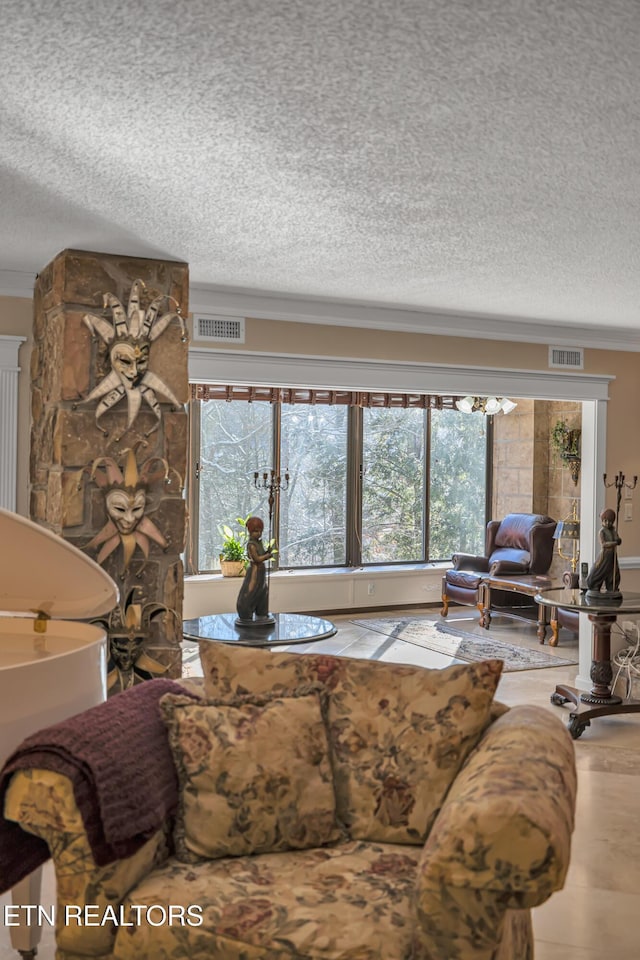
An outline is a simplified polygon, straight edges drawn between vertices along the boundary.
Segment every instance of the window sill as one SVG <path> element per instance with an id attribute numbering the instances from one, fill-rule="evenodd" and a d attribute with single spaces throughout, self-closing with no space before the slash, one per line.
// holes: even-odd
<path id="1" fill-rule="evenodd" d="M 307 580 L 316 578 L 323 579 L 327 577 L 354 577 L 369 578 L 423 575 L 427 572 L 437 571 L 441 573 L 452 566 L 450 562 L 430 563 L 396 564 L 385 564 L 355 567 L 340 566 L 316 568 L 301 568 L 278 570 L 270 572 L 270 580 L 299 578 Z M 185 576 L 185 583 L 202 580 L 213 581 L 241 578 L 223 578 L 219 571 Z"/>
<path id="2" fill-rule="evenodd" d="M 296 612 L 352 610 L 383 606 L 389 607 L 438 603 L 441 599 L 441 580 L 443 573 L 451 564 L 425 564 L 381 565 L 355 568 L 339 567 L 317 569 L 276 571 L 270 576 L 270 605 L 273 610 Z M 226 578 L 217 573 L 185 576 L 184 591 L 184 615 L 185 619 L 227 612 L 234 609 L 242 578 Z"/>

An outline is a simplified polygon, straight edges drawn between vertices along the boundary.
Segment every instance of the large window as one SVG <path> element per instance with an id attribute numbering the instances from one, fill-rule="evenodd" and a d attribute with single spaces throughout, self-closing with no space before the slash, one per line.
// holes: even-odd
<path id="1" fill-rule="evenodd" d="M 362 478 L 362 563 L 384 563 L 396 561 L 421 561 L 424 556 L 425 462 L 426 418 L 424 409 L 363 409 Z"/>
<path id="2" fill-rule="evenodd" d="M 487 432 L 492 420 L 478 413 L 469 415 L 455 411 L 433 410 L 431 414 L 430 445 L 429 546 L 429 553 L 432 558 L 448 559 L 457 551 L 481 554 L 484 548 L 485 518 L 487 499 Z"/>
<path id="3" fill-rule="evenodd" d="M 197 516 L 198 570 L 218 569 L 221 543 L 220 526 L 253 513 L 266 517 L 266 494 L 255 489 L 252 480 L 256 465 L 271 465 L 273 445 L 272 408 L 269 402 L 231 403 L 222 400 L 211 400 L 198 406 L 200 424 L 199 449 L 196 490 L 198 495 Z"/>
<path id="4" fill-rule="evenodd" d="M 187 560 L 193 572 L 217 570 L 221 542 L 220 527 L 252 514 L 262 517 L 267 532 L 278 542 L 277 566 L 289 568 L 367 565 L 448 560 L 455 551 L 482 552 L 490 486 L 489 442 L 490 418 L 458 412 L 451 398 L 443 398 L 208 385 L 192 389 L 192 460 L 196 465 L 190 486 L 190 547 Z M 276 491 L 269 505 L 267 490 L 255 488 L 254 476 L 273 471 L 282 478 L 283 491 Z"/>
<path id="5" fill-rule="evenodd" d="M 347 406 L 285 405 L 281 409 L 281 471 L 289 471 L 289 487 L 280 498 L 279 549 L 279 565 L 286 567 L 341 565 L 346 564 L 347 458 Z"/>

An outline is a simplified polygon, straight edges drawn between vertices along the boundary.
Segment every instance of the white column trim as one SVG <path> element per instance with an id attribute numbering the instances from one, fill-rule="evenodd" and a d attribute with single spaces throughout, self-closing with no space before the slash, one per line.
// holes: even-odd
<path id="1" fill-rule="evenodd" d="M 598 537 L 600 526 L 599 515 L 605 505 L 605 490 L 601 479 L 606 469 L 607 403 L 600 401 L 583 403 L 582 410 L 580 508 L 581 529 L 580 534 L 580 562 L 586 562 L 590 568 L 594 561 L 599 549 Z M 579 641 L 579 665 L 575 685 L 578 689 L 588 691 L 593 686 L 590 676 L 592 657 L 592 625 L 586 616 L 580 616 Z"/>
<path id="2" fill-rule="evenodd" d="M 17 475 L 18 407 L 18 377 L 20 370 L 18 363 L 18 354 L 21 344 L 26 341 L 26 337 L 0 335 L 0 507 L 13 511 L 16 509 Z"/>

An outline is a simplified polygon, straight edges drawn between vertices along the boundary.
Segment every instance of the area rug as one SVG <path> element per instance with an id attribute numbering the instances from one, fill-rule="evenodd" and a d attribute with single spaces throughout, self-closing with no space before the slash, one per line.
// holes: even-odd
<path id="1" fill-rule="evenodd" d="M 517 646 L 497 639 L 489 633 L 481 636 L 427 618 L 413 617 L 358 619 L 351 622 L 367 629 L 464 661 L 478 661 L 488 659 L 500 659 L 504 661 L 503 672 L 547 668 L 577 664 L 577 659 L 560 657 L 543 651 Z"/>

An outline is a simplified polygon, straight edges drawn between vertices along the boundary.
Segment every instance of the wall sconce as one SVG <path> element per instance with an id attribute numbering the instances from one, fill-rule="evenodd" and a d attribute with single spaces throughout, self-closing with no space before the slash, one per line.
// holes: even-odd
<path id="1" fill-rule="evenodd" d="M 514 410 L 518 404 L 506 398 L 490 397 L 483 398 L 481 397 L 467 396 L 455 402 L 457 409 L 464 413 L 474 413 L 479 411 L 486 415 L 494 415 L 500 412 L 507 414 Z"/>
<path id="2" fill-rule="evenodd" d="M 579 556 L 580 523 L 577 513 L 576 500 L 573 501 L 571 516 L 558 522 L 553 537 L 557 541 L 558 555 L 570 563 L 570 570 L 563 575 L 563 582 L 574 589 L 578 587 L 579 577 L 577 571 Z M 567 549 L 571 552 L 566 553 L 562 551 Z"/>

